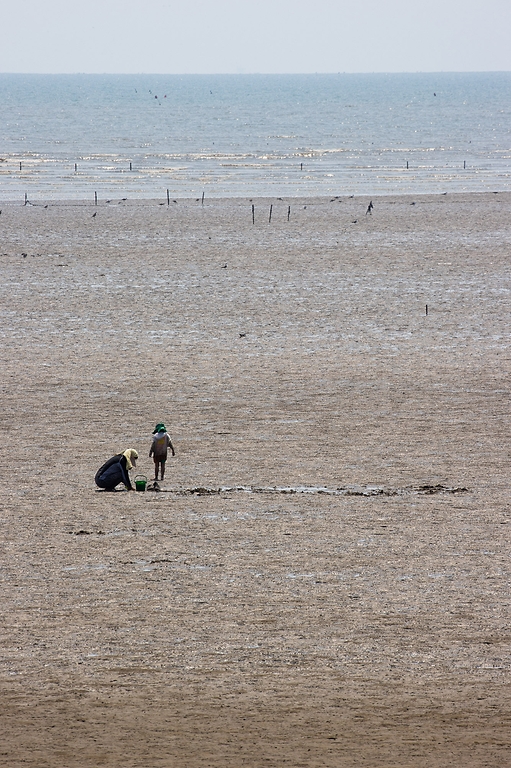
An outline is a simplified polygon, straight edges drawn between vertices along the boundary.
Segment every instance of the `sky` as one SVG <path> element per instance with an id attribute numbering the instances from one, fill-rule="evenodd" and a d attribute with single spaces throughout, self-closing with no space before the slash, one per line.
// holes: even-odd
<path id="1" fill-rule="evenodd" d="M 511 0 L 252 0 L 79 0 L 0 0 L 2 31 L 0 50 L 0 73 L 137 73 L 164 74 L 380 72 L 511 71 Z"/>

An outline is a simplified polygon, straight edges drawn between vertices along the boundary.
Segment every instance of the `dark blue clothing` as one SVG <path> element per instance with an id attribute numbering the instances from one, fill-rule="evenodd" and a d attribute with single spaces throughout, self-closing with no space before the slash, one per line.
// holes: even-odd
<path id="1" fill-rule="evenodd" d="M 95 481 L 97 486 L 106 490 L 114 490 L 118 484 L 123 483 L 128 490 L 133 490 L 127 469 L 127 462 L 126 457 L 122 454 L 117 454 L 110 459 L 96 472 Z"/>

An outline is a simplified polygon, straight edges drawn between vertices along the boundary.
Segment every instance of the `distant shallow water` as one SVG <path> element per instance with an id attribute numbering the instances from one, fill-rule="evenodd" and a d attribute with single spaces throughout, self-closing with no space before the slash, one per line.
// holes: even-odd
<path id="1" fill-rule="evenodd" d="M 5 200 L 31 199 L 36 200 L 108 198 L 161 198 L 202 196 L 203 191 L 208 197 L 298 196 L 498 191 L 511 190 L 511 73 L 407 74 L 403 75 L 184 76 L 0 75 L 0 103 L 3 109 L 0 130 L 0 197 Z"/>

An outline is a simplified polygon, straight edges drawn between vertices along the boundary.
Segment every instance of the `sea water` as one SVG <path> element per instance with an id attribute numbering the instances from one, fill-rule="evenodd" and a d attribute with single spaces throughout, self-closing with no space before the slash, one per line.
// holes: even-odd
<path id="1" fill-rule="evenodd" d="M 58 199 L 152 198 L 181 197 L 230 197 L 432 193 L 458 191 L 502 191 L 511 190 L 511 73 L 439 73 L 435 74 L 207 75 L 0 75 L 0 199 L 39 201 Z"/>

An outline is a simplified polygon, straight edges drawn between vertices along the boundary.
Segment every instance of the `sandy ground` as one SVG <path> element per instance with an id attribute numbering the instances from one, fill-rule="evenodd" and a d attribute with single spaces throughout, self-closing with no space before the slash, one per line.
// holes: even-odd
<path id="1" fill-rule="evenodd" d="M 171 201 L 170 207 L 146 201 L 28 206 L 0 205 L 1 314 L 1 655 L 0 764 L 11 767 L 225 768 L 272 766 L 408 768 L 511 766 L 509 433 L 511 194 L 376 198 L 373 215 L 365 215 L 368 199 Z M 141 453 L 138 470 L 150 475 L 150 432 L 163 418 L 177 447 L 161 492 L 103 494 L 93 486 L 94 471 L 112 454 L 133 446 Z"/>

